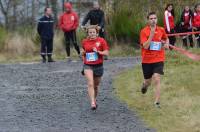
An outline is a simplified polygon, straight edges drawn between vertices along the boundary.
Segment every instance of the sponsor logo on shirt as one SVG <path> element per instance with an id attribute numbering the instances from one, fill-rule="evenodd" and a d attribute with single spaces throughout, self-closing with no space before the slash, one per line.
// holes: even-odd
<path id="1" fill-rule="evenodd" d="M 75 17 L 73 16 L 71 16 L 71 20 L 74 21 L 75 19 Z"/>
<path id="2" fill-rule="evenodd" d="M 96 46 L 99 47 L 100 46 L 100 42 L 96 42 Z"/>

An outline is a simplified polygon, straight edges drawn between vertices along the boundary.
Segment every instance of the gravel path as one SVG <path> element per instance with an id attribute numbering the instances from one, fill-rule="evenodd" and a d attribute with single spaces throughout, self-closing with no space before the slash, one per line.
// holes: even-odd
<path id="1" fill-rule="evenodd" d="M 59 62 L 48 64 L 14 64 L 12 65 L 8 64 L 0 65 L 0 132 L 149 132 L 154 130 L 145 127 L 144 125 L 134 112 L 128 110 L 125 104 L 121 103 L 114 95 L 112 84 L 112 76 L 119 71 L 123 69 L 133 67 L 137 62 L 138 64 L 137 58 L 114 58 L 116 59 L 111 59 L 105 62 L 105 73 L 101 85 L 100 94 L 98 98 L 98 102 L 99 106 L 97 111 L 91 111 L 87 96 L 86 81 L 80 72 L 82 68 L 81 62 L 72 62 L 68 63 L 64 62 Z"/>

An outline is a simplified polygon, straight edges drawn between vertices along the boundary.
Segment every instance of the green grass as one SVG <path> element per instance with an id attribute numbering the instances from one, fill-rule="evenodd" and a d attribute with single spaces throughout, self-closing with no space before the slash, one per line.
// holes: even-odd
<path id="1" fill-rule="evenodd" d="M 140 51 L 136 49 L 132 46 L 131 47 L 129 43 L 129 45 L 115 44 L 114 45 L 110 47 L 109 56 L 114 57 L 125 57 L 132 56 L 136 56 L 140 55 Z"/>
<path id="2" fill-rule="evenodd" d="M 143 77 L 142 73 L 141 66 L 139 65 L 130 70 L 125 71 L 117 76 L 114 80 L 114 86 L 116 89 L 116 93 L 120 100 L 124 101 L 124 103 L 127 103 L 129 108 L 137 112 L 148 126 L 154 128 L 159 132 L 200 132 L 200 102 L 199 104 L 200 96 L 200 62 L 195 62 L 173 51 L 167 53 L 167 59 L 165 65 L 165 74 L 162 78 L 161 91 L 161 102 L 162 108 L 158 109 L 153 106 L 154 98 L 154 90 L 153 86 L 150 87 L 146 95 L 142 95 L 140 91 L 141 85 L 143 81 Z M 191 50 L 196 53 L 200 53 L 199 49 Z"/>

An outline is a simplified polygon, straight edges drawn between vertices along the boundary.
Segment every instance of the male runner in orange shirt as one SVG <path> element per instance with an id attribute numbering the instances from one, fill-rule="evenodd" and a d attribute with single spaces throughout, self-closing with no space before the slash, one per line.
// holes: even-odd
<path id="1" fill-rule="evenodd" d="M 164 74 L 163 69 L 164 67 L 165 53 L 164 49 L 166 48 L 169 49 L 169 40 L 167 36 L 164 28 L 157 26 L 157 16 L 155 12 L 150 12 L 147 17 L 148 21 L 148 25 L 141 30 L 140 36 L 140 40 L 142 51 L 142 67 L 144 78 L 144 82 L 141 91 L 144 95 L 147 91 L 147 89 L 151 82 L 152 80 L 155 84 L 156 89 L 155 96 L 155 105 L 158 107 L 160 107 L 160 75 L 162 75 Z"/>

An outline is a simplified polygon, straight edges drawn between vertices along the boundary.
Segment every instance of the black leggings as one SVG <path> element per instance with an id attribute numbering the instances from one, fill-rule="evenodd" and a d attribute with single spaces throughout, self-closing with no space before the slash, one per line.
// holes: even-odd
<path id="1" fill-rule="evenodd" d="M 66 32 L 64 33 L 65 39 L 66 51 L 68 58 L 70 55 L 70 40 L 72 42 L 78 54 L 80 54 L 80 49 L 77 43 L 76 32 L 75 30 L 71 30 L 73 31 Z"/>
<path id="2" fill-rule="evenodd" d="M 169 37 L 169 42 L 171 45 L 175 45 L 176 39 L 176 37 L 174 36 L 169 36 L 168 39 Z M 170 32 L 165 31 L 169 34 L 171 34 L 175 33 L 175 30 L 174 29 L 171 29 Z"/>

